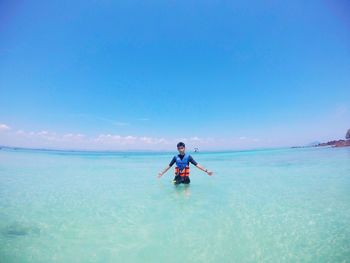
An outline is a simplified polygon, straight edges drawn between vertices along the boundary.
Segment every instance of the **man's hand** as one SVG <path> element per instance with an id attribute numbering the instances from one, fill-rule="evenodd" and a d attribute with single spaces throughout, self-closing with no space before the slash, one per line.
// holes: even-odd
<path id="1" fill-rule="evenodd" d="M 163 174 L 162 172 L 161 172 L 159 172 L 157 177 L 159 178 L 164 175 Z"/>
<path id="2" fill-rule="evenodd" d="M 213 172 L 211 171 L 207 171 L 207 174 L 210 176 L 214 175 L 213 174 Z"/>

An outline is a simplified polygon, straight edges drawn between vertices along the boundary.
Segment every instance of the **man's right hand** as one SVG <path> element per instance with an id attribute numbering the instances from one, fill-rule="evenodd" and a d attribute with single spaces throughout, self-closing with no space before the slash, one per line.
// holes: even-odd
<path id="1" fill-rule="evenodd" d="M 159 172 L 157 177 L 159 178 L 164 175 L 163 174 L 162 172 L 161 172 Z"/>

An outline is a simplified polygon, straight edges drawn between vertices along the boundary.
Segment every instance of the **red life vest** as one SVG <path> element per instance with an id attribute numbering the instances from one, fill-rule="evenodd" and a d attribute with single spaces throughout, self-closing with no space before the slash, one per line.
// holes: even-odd
<path id="1" fill-rule="evenodd" d="M 180 173 L 180 171 L 178 167 L 175 167 L 175 175 L 179 175 L 178 174 L 182 177 L 191 175 L 190 174 L 190 168 L 188 164 Z"/>

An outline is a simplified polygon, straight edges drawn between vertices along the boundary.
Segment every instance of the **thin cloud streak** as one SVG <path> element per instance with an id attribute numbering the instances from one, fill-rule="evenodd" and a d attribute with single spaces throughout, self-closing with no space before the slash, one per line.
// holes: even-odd
<path id="1" fill-rule="evenodd" d="M 107 123 L 113 126 L 130 126 L 131 124 L 131 123 L 123 121 L 117 120 L 115 120 L 107 118 L 96 116 L 91 115 L 83 113 L 80 113 L 76 114 L 71 114 L 70 116 L 74 118 L 82 118 L 90 121 L 93 120 L 105 123 Z"/>

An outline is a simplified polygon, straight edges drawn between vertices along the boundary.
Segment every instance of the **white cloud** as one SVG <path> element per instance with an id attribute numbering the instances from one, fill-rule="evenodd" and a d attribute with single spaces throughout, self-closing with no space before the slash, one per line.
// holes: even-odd
<path id="1" fill-rule="evenodd" d="M 81 140 L 85 138 L 85 135 L 83 134 L 77 133 L 79 134 L 67 133 L 69 134 L 65 134 L 62 136 L 63 140 L 71 140 L 69 139 L 77 140 Z"/>
<path id="2" fill-rule="evenodd" d="M 148 144 L 168 144 L 168 141 L 167 140 L 163 138 L 159 138 L 145 137 L 140 137 L 139 139 L 140 141 L 145 143 Z"/>
<path id="3" fill-rule="evenodd" d="M 138 137 L 140 136 L 131 136 L 133 135 L 124 136 L 108 134 L 101 134 L 91 140 L 103 144 L 125 145 L 135 144 L 140 146 L 166 144 L 167 142 L 164 138 L 148 137 L 144 136 Z"/>
<path id="4" fill-rule="evenodd" d="M 99 134 L 95 136 L 89 136 L 79 133 L 70 133 L 60 134 L 56 132 L 46 130 L 36 131 L 26 131 L 19 129 L 11 133 L 7 133 L 7 137 L 0 137 L 0 144 L 24 147 L 42 148 L 75 149 L 109 150 L 138 150 L 147 149 L 149 150 L 170 149 L 174 148 L 178 140 L 174 139 L 168 139 L 161 137 L 140 136 L 128 135 L 123 136 L 118 134 L 112 134 L 108 133 L 104 134 Z M 193 137 L 183 139 L 189 144 L 193 143 L 197 145 L 206 141 L 194 135 Z"/>
<path id="5" fill-rule="evenodd" d="M 37 133 L 39 136 L 45 136 L 49 134 L 49 132 L 44 130 Z"/>
<path id="6" fill-rule="evenodd" d="M 39 148 L 62 149 L 89 150 L 165 150 L 176 150 L 176 144 L 180 141 L 185 142 L 187 149 L 190 151 L 197 147 L 201 150 L 210 149 L 237 149 L 258 147 L 266 143 L 266 140 L 242 136 L 233 138 L 218 138 L 194 136 L 178 138 L 171 138 L 147 136 L 124 135 L 109 133 L 105 133 L 92 136 L 85 135 L 81 133 L 59 133 L 47 130 L 35 131 L 28 131 L 17 129 L 13 131 L 4 132 L 0 134 L 0 145 L 5 145 L 22 147 Z M 9 126 L 0 126 L 4 128 Z"/>
<path id="7" fill-rule="evenodd" d="M 0 131 L 7 131 L 11 129 L 8 125 L 4 124 L 0 124 Z"/>

